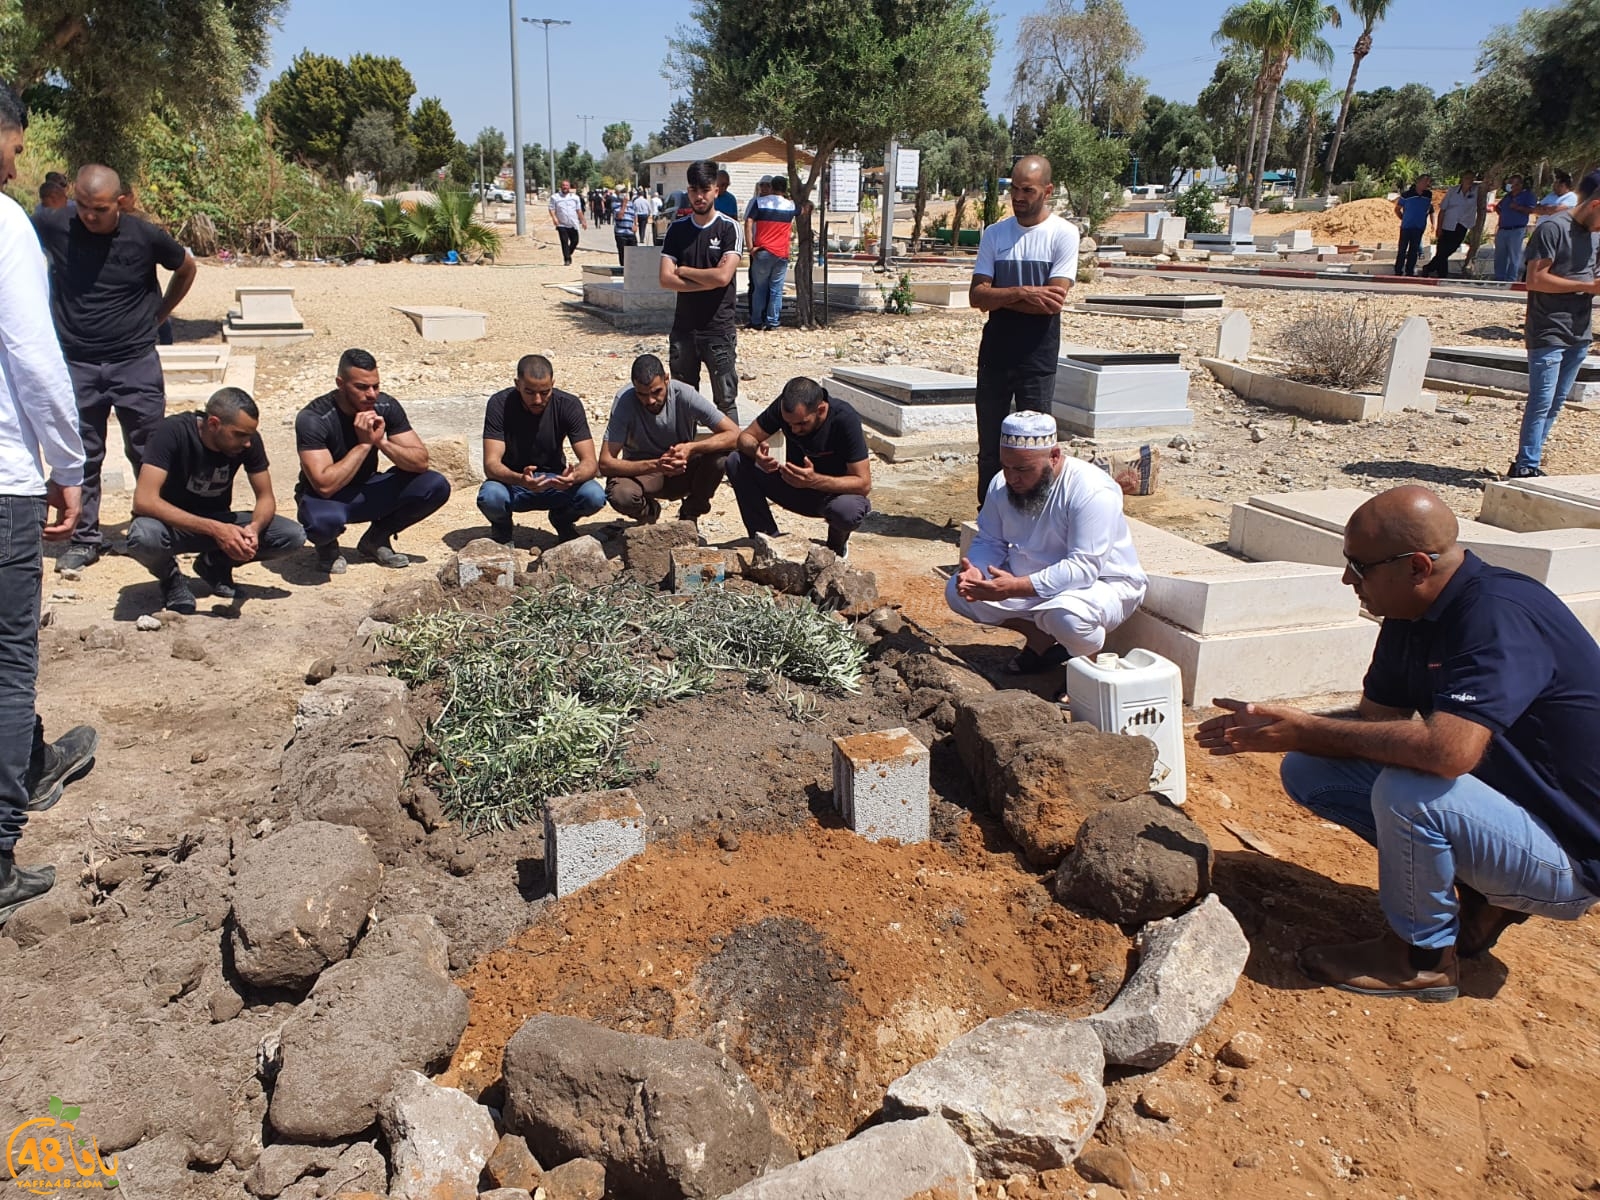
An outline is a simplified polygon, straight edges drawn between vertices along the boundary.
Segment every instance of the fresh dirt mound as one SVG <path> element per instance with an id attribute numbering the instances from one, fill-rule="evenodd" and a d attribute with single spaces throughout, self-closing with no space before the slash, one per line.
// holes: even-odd
<path id="1" fill-rule="evenodd" d="M 1050 897 L 1047 880 L 1021 864 L 993 825 L 968 820 L 953 844 L 875 845 L 837 827 L 808 826 L 780 834 L 744 833 L 738 851 L 721 853 L 703 843 L 655 846 L 609 879 L 546 907 L 535 925 L 461 977 L 472 998 L 472 1022 L 443 1081 L 477 1094 L 497 1082 L 504 1045 L 529 1016 L 543 1011 L 579 1016 L 628 1032 L 701 1039 L 726 1050 L 750 1076 L 773 1112 L 774 1125 L 805 1154 L 843 1139 L 877 1110 L 887 1083 L 981 1021 L 1024 1007 L 1042 1007 L 1079 1016 L 1100 1009 L 1113 997 L 1125 974 L 1130 942 L 1113 926 L 1073 915 Z"/>
<path id="2" fill-rule="evenodd" d="M 1342 244 L 1354 243 L 1370 247 L 1382 242 L 1396 242 L 1400 223 L 1394 214 L 1394 202 L 1383 197 L 1343 202 L 1327 212 L 1314 214 L 1304 223 L 1319 239 Z M 1432 241 L 1430 233 L 1424 239 Z"/>

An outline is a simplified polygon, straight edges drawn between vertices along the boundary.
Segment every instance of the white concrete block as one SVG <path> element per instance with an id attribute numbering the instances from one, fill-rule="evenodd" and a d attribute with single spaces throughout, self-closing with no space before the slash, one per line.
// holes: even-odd
<path id="1" fill-rule="evenodd" d="M 1420 406 L 1431 346 L 1431 331 L 1425 318 L 1413 315 L 1403 321 L 1392 340 L 1382 387 L 1386 411 Z"/>
<path id="2" fill-rule="evenodd" d="M 555 896 L 565 896 L 593 882 L 628 860 L 645 852 L 646 844 L 644 813 L 631 789 L 582 793 L 547 800 L 545 807 L 545 875 Z"/>
<path id="3" fill-rule="evenodd" d="M 430 306 L 391 306 L 397 311 L 411 319 L 424 341 L 454 342 L 483 339 L 486 335 L 486 322 L 487 314 L 453 306 Z"/>
<path id="4" fill-rule="evenodd" d="M 967 403 L 975 400 L 977 377 L 916 367 L 885 365 L 838 365 L 831 369 L 831 377 L 907 405 Z"/>
<path id="5" fill-rule="evenodd" d="M 1251 349 L 1252 329 L 1248 315 L 1244 310 L 1234 309 L 1226 312 L 1219 326 L 1216 354 L 1217 359 L 1229 362 L 1245 362 L 1249 357 Z"/>
<path id="6" fill-rule="evenodd" d="M 1479 520 L 1488 524 L 1511 530 L 1526 531 L 1579 528 L 1600 528 L 1600 475 L 1570 475 L 1528 479 L 1512 479 L 1487 484 Z"/>
<path id="7" fill-rule="evenodd" d="M 928 840 L 930 835 L 929 750 L 905 728 L 833 739 L 834 803 L 854 832 L 874 842 L 894 837 L 904 845 Z"/>
<path id="8" fill-rule="evenodd" d="M 1263 371 L 1252 370 L 1239 364 L 1206 357 L 1200 361 L 1219 381 L 1244 399 L 1322 419 L 1345 421 L 1372 421 L 1384 412 L 1384 403 L 1381 395 L 1373 393 L 1354 393 L 1325 388 L 1288 379 Z"/>
<path id="9" fill-rule="evenodd" d="M 918 303 L 947 308 L 969 308 L 969 284 L 965 282 L 935 281 L 912 282 L 913 299 Z"/>
<path id="10" fill-rule="evenodd" d="M 1189 373 L 1178 363 L 1091 363 L 1078 358 L 1064 356 L 1058 362 L 1053 403 L 1097 414 L 1166 412 L 1179 413 L 1188 409 Z M 1152 422 L 1156 424 L 1187 424 L 1181 417 L 1168 422 Z"/>
<path id="11" fill-rule="evenodd" d="M 824 382 L 830 394 L 847 400 L 863 419 L 896 436 L 948 430 L 971 430 L 975 438 L 975 407 L 973 402 L 945 404 L 911 404 L 903 403 L 857 387 L 837 378 L 829 378 Z"/>
<path id="12" fill-rule="evenodd" d="M 1188 631 L 1209 635 L 1347 622 L 1359 617 L 1359 604 L 1353 591 L 1341 582 L 1342 570 L 1296 562 L 1244 562 L 1131 518 L 1128 525 L 1149 583 L 1142 608 Z"/>
<path id="13" fill-rule="evenodd" d="M 303 320 L 293 304 L 294 288 L 289 286 L 250 286 L 237 288 L 235 294 L 238 307 L 239 323 L 245 325 L 299 325 Z"/>
<path id="14" fill-rule="evenodd" d="M 1217 697 L 1242 697 L 1261 701 L 1360 690 L 1380 625 L 1364 617 L 1336 624 L 1304 626 L 1204 636 L 1181 628 L 1140 609 L 1108 636 L 1106 649 L 1119 653 L 1142 647 L 1177 664 L 1183 676 L 1185 704 L 1205 704 Z"/>
<path id="15" fill-rule="evenodd" d="M 1108 412 L 1088 410 L 1054 401 L 1051 408 L 1059 429 L 1069 436 L 1099 437 L 1106 432 L 1139 430 L 1176 429 L 1193 425 L 1193 412 L 1188 409 L 1133 410 Z"/>

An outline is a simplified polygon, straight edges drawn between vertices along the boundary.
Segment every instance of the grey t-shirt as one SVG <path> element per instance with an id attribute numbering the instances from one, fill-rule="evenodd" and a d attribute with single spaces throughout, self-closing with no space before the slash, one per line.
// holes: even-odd
<path id="1" fill-rule="evenodd" d="M 1527 296 L 1525 342 L 1529 349 L 1576 346 L 1591 341 L 1593 296 L 1586 294 L 1561 294 L 1530 291 Z M 1525 260 L 1552 259 L 1551 273 L 1565 278 L 1585 282 L 1595 280 L 1596 242 L 1594 234 L 1574 221 L 1570 210 L 1541 218 L 1526 247 Z"/>
<path id="2" fill-rule="evenodd" d="M 639 401 L 635 388 L 629 385 L 617 393 L 603 438 L 605 443 L 623 445 L 623 461 L 646 460 L 658 457 L 675 445 L 693 440 L 698 426 L 712 431 L 726 416 L 695 389 L 677 380 L 669 380 L 667 401 L 659 414 L 651 414 Z"/>

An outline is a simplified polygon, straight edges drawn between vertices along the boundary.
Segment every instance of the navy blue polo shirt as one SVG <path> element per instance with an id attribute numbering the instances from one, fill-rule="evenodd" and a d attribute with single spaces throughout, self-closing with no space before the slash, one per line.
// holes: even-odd
<path id="1" fill-rule="evenodd" d="M 1600 896 L 1600 647 L 1563 602 L 1541 584 L 1519 573 L 1487 565 L 1468 550 L 1463 563 L 1427 612 L 1417 620 L 1385 619 L 1364 684 L 1364 695 L 1376 704 L 1421 713 L 1446 712 L 1487 728 L 1492 735 L 1488 751 L 1471 773 L 1543 822 L 1570 856 L 1585 889 Z"/>

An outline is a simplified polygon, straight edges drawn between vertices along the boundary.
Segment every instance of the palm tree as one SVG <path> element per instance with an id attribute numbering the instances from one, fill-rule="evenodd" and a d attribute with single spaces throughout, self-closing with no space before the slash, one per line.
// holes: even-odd
<path id="1" fill-rule="evenodd" d="M 1277 36 L 1278 7 L 1270 0 L 1244 0 L 1225 11 L 1213 41 L 1219 45 L 1228 42 L 1244 47 L 1259 64 L 1253 91 L 1251 119 L 1249 123 L 1245 155 L 1237 181 L 1241 201 L 1246 194 L 1254 165 L 1265 85 L 1267 50 Z"/>
<path id="2" fill-rule="evenodd" d="M 1282 86 L 1283 95 L 1298 109 L 1306 125 L 1306 134 L 1300 167 L 1296 179 L 1295 198 L 1299 199 L 1305 192 L 1311 168 L 1312 149 L 1316 145 L 1319 126 L 1331 113 L 1332 85 L 1327 79 L 1320 78 L 1311 80 L 1290 80 Z"/>
<path id="3" fill-rule="evenodd" d="M 1334 185 L 1334 169 L 1353 100 L 1360 65 L 1372 48 L 1372 32 L 1375 25 L 1385 17 L 1393 0 L 1345 0 L 1352 14 L 1363 22 L 1363 29 L 1355 43 L 1352 55 L 1352 67 L 1340 110 L 1335 132 L 1326 163 L 1324 195 L 1329 193 Z"/>
<path id="4" fill-rule="evenodd" d="M 1264 74 L 1266 84 L 1262 107 L 1264 116 L 1259 161 L 1260 168 L 1255 177 L 1250 200 L 1251 207 L 1259 206 L 1266 156 L 1270 143 L 1281 83 L 1291 62 L 1298 59 L 1308 59 L 1325 69 L 1333 64 L 1333 51 L 1320 32 L 1328 25 L 1340 25 L 1340 14 L 1335 6 L 1315 0 L 1273 0 L 1272 6 L 1279 11 L 1275 24 L 1277 37 L 1267 50 Z"/>

